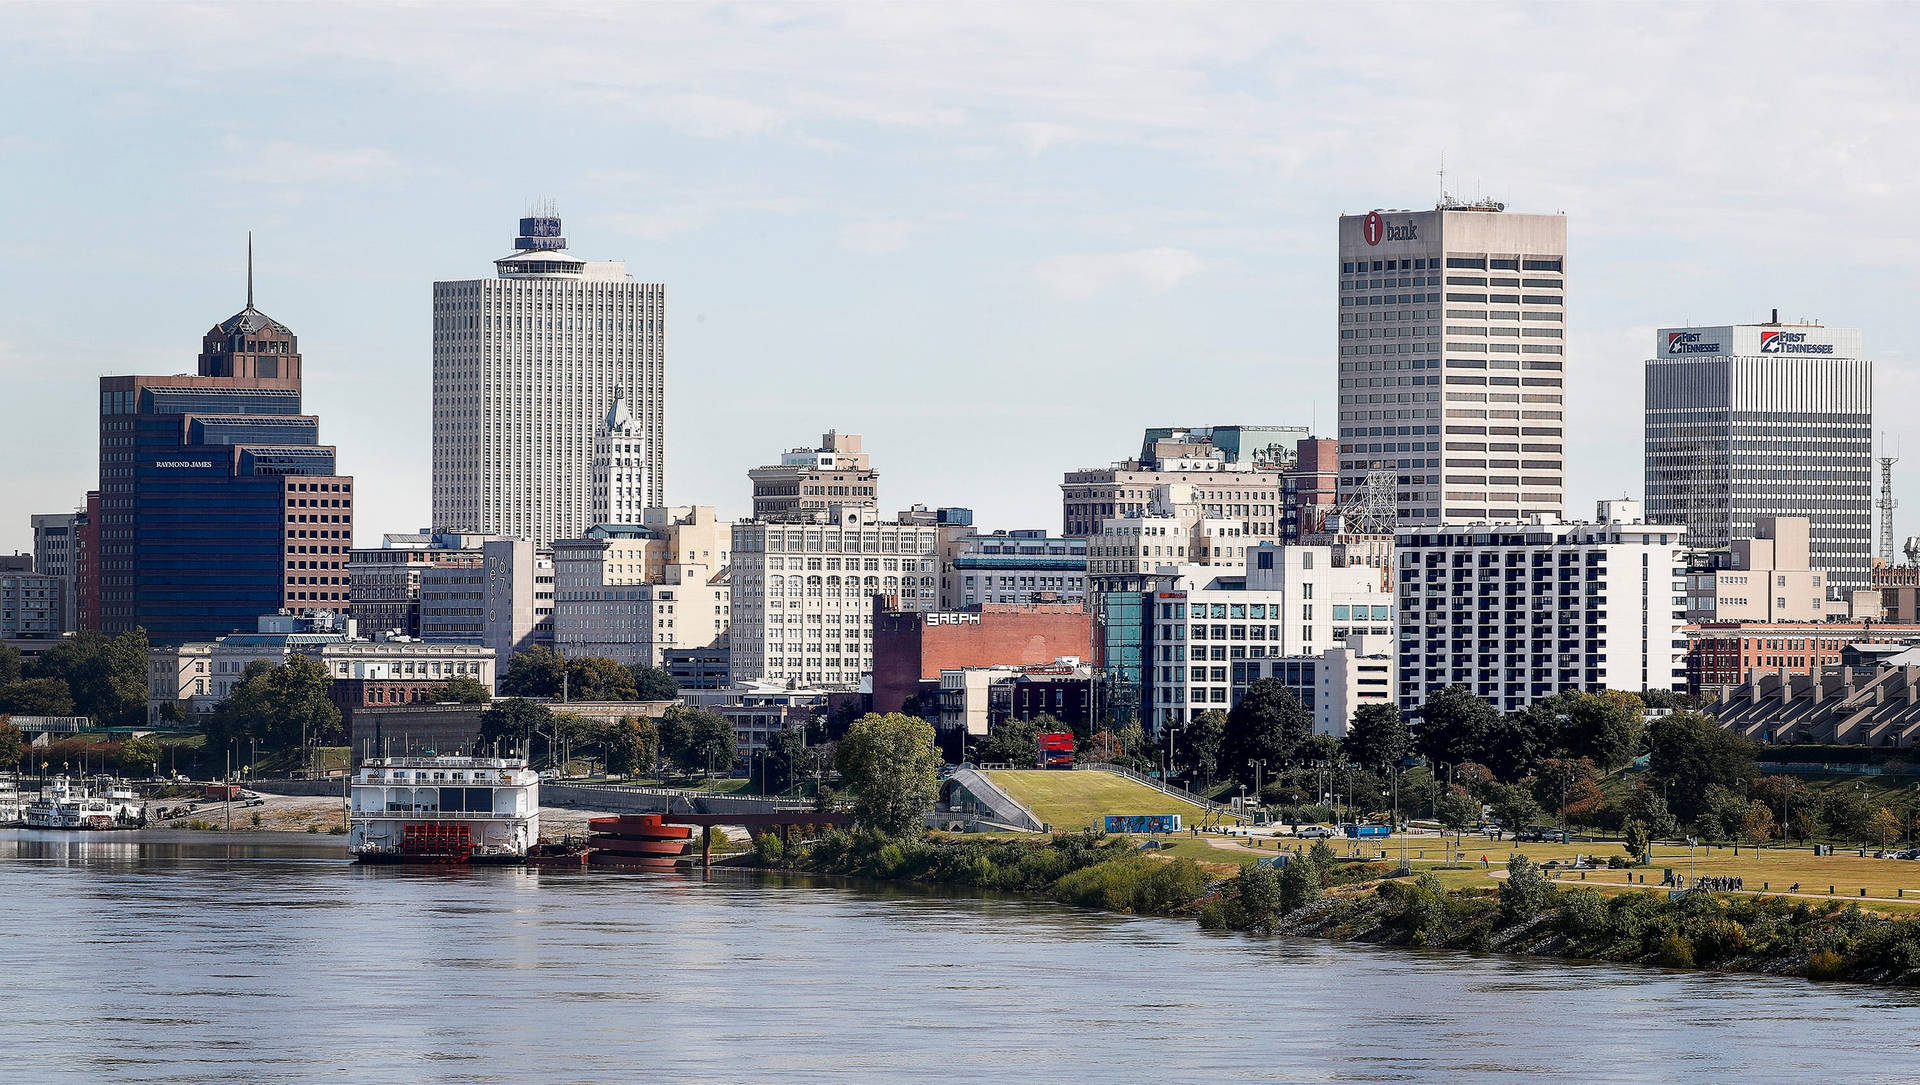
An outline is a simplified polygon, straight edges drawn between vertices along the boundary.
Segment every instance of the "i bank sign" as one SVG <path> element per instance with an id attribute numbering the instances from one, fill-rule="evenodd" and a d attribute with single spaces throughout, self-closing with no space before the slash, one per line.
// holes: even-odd
<path id="1" fill-rule="evenodd" d="M 1763 354 L 1833 354 L 1835 350 L 1833 343 L 1808 342 L 1808 332 L 1762 331 L 1760 335 L 1759 351 Z"/>
<path id="2" fill-rule="evenodd" d="M 1666 334 L 1666 354 L 1670 356 L 1693 354 L 1722 354 L 1722 344 L 1717 341 L 1706 341 L 1701 333 L 1696 331 L 1673 331 Z"/>
<path id="3" fill-rule="evenodd" d="M 1410 222 L 1399 224 L 1388 223 L 1380 213 L 1376 211 L 1368 213 L 1363 224 L 1363 233 L 1366 243 L 1370 246 L 1375 246 L 1383 241 L 1409 241 L 1418 240 L 1417 224 Z"/>

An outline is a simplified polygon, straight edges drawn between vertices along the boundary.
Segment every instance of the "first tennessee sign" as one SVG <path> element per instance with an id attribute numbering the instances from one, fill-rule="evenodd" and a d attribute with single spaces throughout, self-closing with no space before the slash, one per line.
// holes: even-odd
<path id="1" fill-rule="evenodd" d="M 1418 241 L 1417 224 L 1410 222 L 1397 224 L 1388 222 L 1378 211 L 1368 213 L 1363 223 L 1363 236 L 1368 246 L 1374 246 L 1384 241 Z"/>

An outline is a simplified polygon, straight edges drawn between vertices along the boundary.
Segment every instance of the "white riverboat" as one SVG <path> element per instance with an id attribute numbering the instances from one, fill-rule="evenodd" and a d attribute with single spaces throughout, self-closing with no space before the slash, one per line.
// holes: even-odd
<path id="1" fill-rule="evenodd" d="M 74 830 L 110 830 L 120 827 L 113 804 L 105 794 L 98 794 L 84 783 L 74 783 L 64 775 L 50 780 L 43 786 L 39 795 L 28 802 L 24 810 L 24 823 L 28 828 Z"/>
<path id="2" fill-rule="evenodd" d="M 349 806 L 349 848 L 360 861 L 437 863 L 520 862 L 538 839 L 539 780 L 524 759 L 429 755 L 371 758 L 363 763 L 352 778 Z"/>
<path id="3" fill-rule="evenodd" d="M 18 788 L 18 782 L 13 778 L 0 779 L 0 827 L 11 827 L 24 824 L 24 802 Z"/>

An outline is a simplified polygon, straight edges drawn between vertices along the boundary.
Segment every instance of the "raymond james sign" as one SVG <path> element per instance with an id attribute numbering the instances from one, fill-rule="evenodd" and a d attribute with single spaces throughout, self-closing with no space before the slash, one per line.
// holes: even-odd
<path id="1" fill-rule="evenodd" d="M 215 465 L 210 461 L 156 461 L 153 466 L 157 468 L 210 468 Z"/>

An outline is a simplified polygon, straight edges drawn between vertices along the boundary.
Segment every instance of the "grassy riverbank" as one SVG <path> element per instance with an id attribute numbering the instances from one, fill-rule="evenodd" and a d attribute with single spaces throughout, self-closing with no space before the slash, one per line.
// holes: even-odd
<path id="1" fill-rule="evenodd" d="M 1192 917 L 1205 927 L 1389 944 L 1772 974 L 1897 985 L 1920 985 L 1920 919 L 1873 914 L 1847 902 L 1762 895 L 1698 894 L 1671 897 L 1663 890 L 1562 888 L 1545 878 L 1529 858 L 1517 856 L 1498 888 L 1449 888 L 1433 871 L 1395 878 L 1397 862 L 1342 860 L 1323 844 L 1282 871 L 1249 864 L 1230 877 L 1218 877 L 1186 856 L 1137 851 L 1127 840 L 1089 832 L 1056 835 L 1047 840 L 968 837 L 892 840 L 866 833 L 835 832 L 784 850 L 774 836 L 761 837 L 755 858 L 762 867 L 1030 894 L 1066 903 L 1133 914 Z"/>

